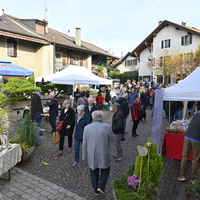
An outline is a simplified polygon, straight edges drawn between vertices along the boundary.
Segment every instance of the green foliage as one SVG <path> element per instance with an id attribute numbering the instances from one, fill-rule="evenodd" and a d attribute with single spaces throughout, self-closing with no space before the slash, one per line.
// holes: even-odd
<path id="1" fill-rule="evenodd" d="M 93 97 L 96 96 L 97 96 L 98 92 L 91 89 L 91 88 L 87 86 L 83 86 L 81 87 L 80 88 L 80 92 L 85 91 L 89 91 L 90 93 Z"/>
<path id="2" fill-rule="evenodd" d="M 6 93 L 6 94 L 11 105 L 15 102 L 18 101 L 26 99 L 31 96 L 36 89 L 41 89 L 38 87 L 34 88 L 34 77 L 29 77 L 28 79 L 23 77 L 24 78 L 20 79 L 17 77 L 12 77 L 14 78 L 9 78 L 7 83 L 5 84 L 0 84 L 0 88 L 2 89 L 2 92 Z"/>
<path id="3" fill-rule="evenodd" d="M 110 67 L 107 68 L 107 73 L 108 71 L 109 76 L 111 76 L 111 74 L 116 72 L 120 73 L 120 71 L 116 68 L 114 68 L 110 66 Z"/>
<path id="4" fill-rule="evenodd" d="M 37 135 L 36 130 L 36 124 L 35 120 L 32 124 L 31 115 L 31 111 L 30 111 L 25 115 L 24 120 L 23 124 L 22 122 L 21 131 L 20 138 L 21 142 L 26 144 L 30 147 L 31 147 L 35 144 L 36 140 L 36 133 Z"/>
<path id="5" fill-rule="evenodd" d="M 159 179 L 161 175 L 163 167 L 162 156 L 158 154 L 157 153 L 157 145 L 152 143 L 154 142 L 153 141 L 151 137 L 149 140 L 152 144 L 152 146 L 150 149 L 150 155 L 149 172 L 149 182 L 155 184 L 155 186 L 158 186 L 160 181 Z M 143 157 L 142 170 L 142 182 L 147 180 L 148 168 L 148 155 Z M 140 173 L 141 157 L 139 154 L 136 159 L 134 174 L 138 176 L 139 178 Z M 147 143 L 145 143 L 144 147 L 147 147 Z"/>
<path id="6" fill-rule="evenodd" d="M 134 163 L 130 165 L 127 171 L 127 175 L 130 176 L 132 176 L 135 169 L 135 163 Z"/>
<path id="7" fill-rule="evenodd" d="M 97 72 L 100 72 L 104 70 L 104 67 L 102 66 L 100 66 L 97 68 Z"/>
<path id="8" fill-rule="evenodd" d="M 0 108 L 4 108 L 7 104 L 8 100 L 6 96 L 3 92 L 0 92 Z"/>
<path id="9" fill-rule="evenodd" d="M 122 74 L 118 72 L 114 72 L 116 73 L 112 73 L 110 76 L 114 79 L 116 78 L 120 79 L 120 83 L 123 83 L 124 84 L 127 80 L 128 79 L 132 81 L 133 79 L 137 81 L 136 82 L 138 81 L 138 72 L 132 73 L 122 73 Z"/>
<path id="10" fill-rule="evenodd" d="M 57 84 L 46 84 L 48 85 L 44 85 L 44 93 L 49 93 L 50 91 L 54 91 L 55 95 L 56 96 L 61 93 L 66 93 L 67 85 Z"/>

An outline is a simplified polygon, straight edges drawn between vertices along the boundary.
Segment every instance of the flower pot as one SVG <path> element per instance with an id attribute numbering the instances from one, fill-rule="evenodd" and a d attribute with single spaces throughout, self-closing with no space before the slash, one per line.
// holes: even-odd
<path id="1" fill-rule="evenodd" d="M 24 161 L 28 160 L 29 156 L 30 157 L 34 150 L 35 146 L 36 145 L 33 146 L 27 149 L 29 150 L 26 152 L 23 151 L 23 148 L 22 151 L 21 162 L 26 162 Z"/>

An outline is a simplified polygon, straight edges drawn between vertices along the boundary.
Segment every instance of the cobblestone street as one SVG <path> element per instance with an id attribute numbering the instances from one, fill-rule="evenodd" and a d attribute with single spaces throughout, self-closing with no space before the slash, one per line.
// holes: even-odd
<path id="1" fill-rule="evenodd" d="M 57 157 L 58 145 L 52 145 L 52 136 L 50 132 L 50 126 L 48 120 L 44 121 L 44 119 L 41 127 L 46 130 L 40 138 L 39 144 L 35 148 L 34 152 L 28 161 L 19 164 L 11 170 L 11 182 L 0 181 L 0 199 L 73 199 L 85 199 L 89 200 L 98 199 L 114 199 L 112 191 L 112 185 L 111 185 L 113 178 L 124 173 L 128 168 L 130 164 L 134 163 L 138 154 L 137 149 L 137 145 L 143 145 L 151 135 L 151 129 L 152 119 L 150 110 L 147 110 L 147 120 L 139 124 L 137 133 L 140 137 L 133 138 L 131 135 L 132 123 L 130 116 L 127 120 L 127 129 L 128 134 L 125 135 L 126 140 L 122 142 L 123 150 L 123 158 L 122 162 L 117 162 L 111 157 L 111 169 L 105 192 L 106 192 L 106 196 L 100 195 L 95 197 L 91 184 L 89 169 L 86 163 L 81 160 L 80 165 L 76 167 L 72 167 L 74 160 L 74 152 L 68 153 L 67 150 L 67 138 L 66 136 L 64 152 L 62 156 Z M 178 200 L 185 199 L 183 187 L 188 183 L 181 183 L 177 180 L 179 173 L 180 161 L 166 158 L 165 152 L 163 156 L 164 165 L 157 199 L 164 200 Z M 9 116 L 11 122 L 9 130 L 10 134 L 9 138 L 14 137 L 16 127 L 20 125 L 17 121 L 17 115 L 13 112 Z M 104 122 L 111 124 L 113 112 L 105 112 Z M 189 161 L 186 179 L 189 180 L 189 174 L 191 170 L 191 164 Z M 167 126 L 167 120 L 163 119 L 163 135 Z M 115 147 L 113 143 L 111 143 L 111 152 L 114 153 Z M 43 162 L 49 163 L 47 165 L 41 164 Z M 4 174 L 5 177 L 8 174 Z"/>

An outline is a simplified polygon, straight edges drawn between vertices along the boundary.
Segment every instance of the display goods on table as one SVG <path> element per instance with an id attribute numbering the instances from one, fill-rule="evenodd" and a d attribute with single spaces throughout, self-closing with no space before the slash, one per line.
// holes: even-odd
<path id="1" fill-rule="evenodd" d="M 189 121 L 189 120 L 182 119 L 182 120 L 173 121 L 170 125 L 170 126 L 167 127 L 167 131 L 166 131 L 167 133 L 178 134 L 185 134 L 188 128 L 190 122 Z"/>

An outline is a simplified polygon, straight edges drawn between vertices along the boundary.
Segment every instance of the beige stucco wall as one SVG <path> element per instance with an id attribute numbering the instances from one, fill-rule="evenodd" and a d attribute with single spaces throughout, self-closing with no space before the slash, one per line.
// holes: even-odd
<path id="1" fill-rule="evenodd" d="M 35 77 L 40 76 L 51 74 L 53 73 L 53 45 L 45 45 L 27 41 L 23 40 L 16 40 L 17 42 L 17 57 L 11 57 L 7 55 L 7 47 L 6 38 L 2 36 L 0 36 L 0 59 L 5 59 L 12 62 L 14 64 L 29 70 L 34 71 L 34 75 Z"/>

